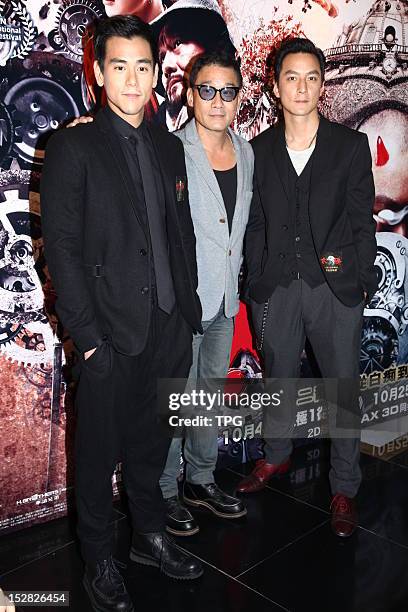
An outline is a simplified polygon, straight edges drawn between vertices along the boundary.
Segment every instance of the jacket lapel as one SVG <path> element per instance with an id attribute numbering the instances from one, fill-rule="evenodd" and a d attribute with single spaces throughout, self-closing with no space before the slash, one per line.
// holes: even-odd
<path id="1" fill-rule="evenodd" d="M 284 123 L 282 120 L 271 132 L 275 137 L 271 140 L 272 158 L 276 168 L 278 176 L 287 199 L 289 202 L 289 188 L 287 183 L 288 179 L 288 154 L 286 149 L 285 132 Z"/>
<path id="2" fill-rule="evenodd" d="M 233 241 L 240 223 L 241 223 L 243 202 L 245 201 L 246 195 L 244 191 L 245 179 L 244 173 L 246 172 L 246 167 L 244 163 L 243 153 L 241 149 L 241 144 L 233 131 L 229 129 L 229 133 L 232 140 L 235 152 L 237 167 L 237 183 L 236 202 L 230 236 L 230 241 Z"/>
<path id="3" fill-rule="evenodd" d="M 186 139 L 184 146 L 186 151 L 195 164 L 203 179 L 205 181 L 212 192 L 215 198 L 221 214 L 226 218 L 226 211 L 221 192 L 218 182 L 208 160 L 207 156 L 198 135 L 194 119 L 193 119 L 184 127 Z"/>
<path id="4" fill-rule="evenodd" d="M 320 117 L 320 122 L 316 140 L 316 144 L 312 160 L 311 183 L 310 181 L 311 196 L 313 193 L 313 188 L 319 183 L 321 176 L 327 172 L 330 167 L 331 157 L 330 153 L 331 149 L 330 145 L 331 129 L 330 122 L 321 116 Z"/>
<path id="5" fill-rule="evenodd" d="M 134 198 L 134 184 L 124 155 L 121 148 L 119 140 L 103 110 L 101 110 L 96 116 L 95 121 L 99 129 L 103 133 L 113 160 L 112 168 L 115 169 L 123 184 L 134 213 L 147 239 L 145 228 L 138 214 Z"/>
<path id="6" fill-rule="evenodd" d="M 327 174 L 332 167 L 332 157 L 333 146 L 331 146 L 331 127 L 330 122 L 320 116 L 320 123 L 317 136 L 315 149 L 313 155 L 310 181 L 309 204 L 309 216 L 311 228 L 315 238 L 319 234 L 315 230 L 319 224 L 319 210 L 324 203 L 319 196 L 318 191 L 319 184 L 323 175 Z"/>
<path id="7" fill-rule="evenodd" d="M 162 128 L 157 128 L 151 123 L 147 122 L 146 124 L 154 150 L 156 154 L 156 158 L 159 166 L 162 180 L 158 190 L 162 193 L 163 188 L 165 192 L 165 199 L 169 202 L 174 201 L 174 195 L 176 187 L 176 177 L 171 175 L 168 170 L 169 164 L 165 164 L 162 159 L 163 153 L 162 154 L 163 148 L 159 145 L 161 136 Z"/>
<path id="8" fill-rule="evenodd" d="M 318 183 L 322 174 L 326 172 L 330 166 L 330 141 L 331 131 L 330 122 L 325 119 L 321 116 L 316 140 L 316 144 L 312 159 L 312 166 L 310 188 L 313 195 L 313 189 Z M 282 121 L 273 129 L 272 134 L 276 130 L 275 136 L 271 141 L 272 157 L 277 170 L 278 175 L 286 196 L 289 201 L 288 170 L 288 154 L 286 148 L 284 122 Z"/>

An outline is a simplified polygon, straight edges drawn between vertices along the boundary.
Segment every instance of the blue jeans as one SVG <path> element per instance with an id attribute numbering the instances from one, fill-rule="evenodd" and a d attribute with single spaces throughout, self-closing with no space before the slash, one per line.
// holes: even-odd
<path id="1" fill-rule="evenodd" d="M 193 354 L 193 360 L 187 381 L 186 390 L 196 388 L 197 379 L 226 378 L 228 371 L 233 332 L 233 319 L 226 318 L 224 314 L 224 302 L 212 320 L 202 322 L 203 334 L 196 334 L 193 338 L 192 350 Z M 206 484 L 214 482 L 214 472 L 216 465 L 218 452 L 217 435 L 217 426 L 196 428 L 192 427 L 186 427 L 184 433 L 184 457 L 186 468 L 186 481 L 195 484 Z M 165 499 L 178 494 L 177 478 L 180 472 L 180 462 L 183 437 L 174 437 L 171 443 L 165 468 L 160 479 L 160 485 Z"/>

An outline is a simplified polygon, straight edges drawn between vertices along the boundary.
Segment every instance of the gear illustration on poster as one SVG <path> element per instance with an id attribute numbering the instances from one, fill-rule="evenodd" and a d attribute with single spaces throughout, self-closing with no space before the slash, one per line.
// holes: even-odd
<path id="1" fill-rule="evenodd" d="M 53 333 L 44 309 L 44 295 L 39 276 L 40 272 L 45 277 L 45 266 L 39 209 L 39 195 L 31 192 L 28 199 L 26 192 L 29 179 L 29 172 L 24 173 L 24 184 L 20 186 L 14 182 L 13 172 L 2 172 L 0 178 L 0 352 L 13 361 L 23 364 L 42 364 L 52 362 L 54 343 Z"/>
<path id="2" fill-rule="evenodd" d="M 6 105 L 0 101 L 0 166 L 4 169 L 8 169 L 13 157 L 13 149 L 16 143 L 20 143 L 22 139 L 21 136 L 21 131 L 22 117 L 15 107 Z"/>
<path id="3" fill-rule="evenodd" d="M 76 61 L 81 62 L 83 51 L 82 41 L 88 27 L 94 20 L 102 16 L 101 11 L 89 0 L 65 0 L 57 14 L 57 29 L 58 35 L 53 38 L 54 44 L 61 44 L 63 50 L 70 57 Z"/>
<path id="4" fill-rule="evenodd" d="M 4 104 L 15 111 L 15 120 L 19 119 L 18 130 L 18 138 L 14 137 L 14 141 L 12 146 L 13 156 L 18 158 L 20 166 L 27 168 L 42 166 L 46 143 L 51 132 L 57 129 L 64 122 L 70 118 L 81 114 L 78 105 L 71 93 L 77 92 L 82 107 L 79 89 L 81 69 L 80 65 L 62 56 L 57 57 L 52 53 L 35 52 L 30 55 L 31 62 L 28 66 L 27 62 L 15 61 L 6 73 L 7 88 L 4 98 Z"/>
<path id="5" fill-rule="evenodd" d="M 51 48 L 55 50 L 56 51 L 61 51 L 63 50 L 63 46 L 61 42 L 60 36 L 57 28 L 54 28 L 49 32 L 48 37 L 48 42 Z"/>
<path id="6" fill-rule="evenodd" d="M 0 0 L 0 66 L 4 66 L 8 60 L 15 58 L 23 59 L 29 54 L 33 47 L 37 32 L 35 25 L 31 17 L 23 3 L 19 1 Z"/>
<path id="7" fill-rule="evenodd" d="M 381 371 L 407 358 L 400 345 L 403 341 L 408 324 L 408 258 L 407 254 L 408 240 L 403 236 L 390 232 L 379 232 L 377 236 L 377 254 L 375 262 L 379 284 L 377 292 L 364 312 L 364 320 L 361 349 L 361 359 L 362 371 L 367 374 L 376 371 Z"/>

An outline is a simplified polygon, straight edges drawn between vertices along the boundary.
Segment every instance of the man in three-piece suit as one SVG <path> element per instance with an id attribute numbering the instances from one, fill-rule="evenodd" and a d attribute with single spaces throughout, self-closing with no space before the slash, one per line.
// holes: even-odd
<path id="1" fill-rule="evenodd" d="M 194 118 L 184 128 L 176 133 L 184 145 L 189 186 L 190 207 L 197 243 L 198 291 L 203 310 L 202 319 L 203 334 L 196 334 L 193 339 L 193 362 L 187 383 L 187 391 L 202 382 L 206 386 L 211 379 L 225 379 L 228 371 L 233 331 L 233 318 L 239 310 L 238 279 L 243 256 L 243 243 L 252 195 L 253 165 L 253 154 L 250 144 L 235 134 L 229 127 L 235 117 L 242 80 L 239 65 L 228 53 L 210 52 L 200 56 L 193 65 L 189 78 L 188 103 L 194 112 Z M 186 427 L 184 433 L 184 457 L 186 466 L 183 501 L 191 507 L 201 507 L 222 518 L 235 519 L 246 515 L 246 510 L 242 501 L 225 493 L 213 480 L 218 455 L 216 419 L 213 427 Z M 173 438 L 164 472 L 160 481 L 167 508 L 167 529 L 173 534 L 185 536 L 198 532 L 196 520 L 178 498 L 177 477 L 180 470 L 181 435 Z"/>
<path id="2" fill-rule="evenodd" d="M 366 135 L 326 120 L 318 114 L 317 107 L 323 88 L 325 62 L 323 53 L 306 39 L 292 39 L 283 43 L 275 56 L 274 92 L 283 109 L 283 120 L 251 141 L 255 152 L 254 195 L 246 239 L 247 277 L 246 292 L 250 299 L 253 321 L 263 352 L 266 378 L 298 378 L 300 369 L 300 357 L 307 336 L 311 344 L 322 375 L 326 378 L 344 379 L 350 386 L 350 405 L 344 406 L 345 393 L 340 407 L 355 415 L 354 425 L 358 419 L 358 403 L 353 388 L 359 377 L 359 350 L 364 305 L 376 291 L 377 281 L 374 263 L 376 254 L 375 225 L 372 215 L 374 192 L 370 152 Z M 345 537 L 354 533 L 357 517 L 354 499 L 361 481 L 359 462 L 359 430 L 352 435 L 349 425 L 343 438 L 332 438 L 330 482 L 332 493 L 332 528 L 337 535 Z M 269 438 L 264 444 L 265 459 L 259 461 L 251 474 L 240 483 L 238 491 L 248 493 L 262 489 L 273 476 L 287 471 L 292 448 L 293 414 L 289 409 L 286 416 L 267 411 L 264 418 Z"/>
<path id="3" fill-rule="evenodd" d="M 111 553 L 111 534 L 112 476 L 116 463 L 121 460 L 133 526 L 131 559 L 144 564 L 158 566 L 163 573 L 176 578 L 196 578 L 203 572 L 200 563 L 180 550 L 164 531 L 165 509 L 159 483 L 171 438 L 158 423 L 156 405 L 157 378 L 187 377 L 192 359 L 192 331 L 201 331 L 201 308 L 196 291 L 197 277 L 194 232 L 189 208 L 184 153 L 179 139 L 144 122 L 144 107 L 157 80 L 156 50 L 150 27 L 134 16 L 117 16 L 98 22 L 95 34 L 95 74 L 98 84 L 105 87 L 108 104 L 96 117 L 93 123 L 57 133 L 48 144 L 42 184 L 42 214 L 48 264 L 58 295 L 58 311 L 78 350 L 81 367 L 77 396 L 78 416 L 76 443 L 76 502 L 78 513 L 78 531 L 86 567 L 84 583 L 95 609 L 125 611 L 134 609 Z"/>

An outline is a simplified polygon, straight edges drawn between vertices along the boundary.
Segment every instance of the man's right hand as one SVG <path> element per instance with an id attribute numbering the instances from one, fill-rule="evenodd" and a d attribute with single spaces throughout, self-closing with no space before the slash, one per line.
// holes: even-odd
<path id="1" fill-rule="evenodd" d="M 91 349 L 84 353 L 84 360 L 86 360 L 90 358 L 97 349 L 97 347 Z"/>
<path id="2" fill-rule="evenodd" d="M 84 124 L 93 122 L 94 118 L 90 116 L 81 116 L 68 123 L 67 126 L 65 126 L 69 128 L 74 127 L 79 124 Z"/>

